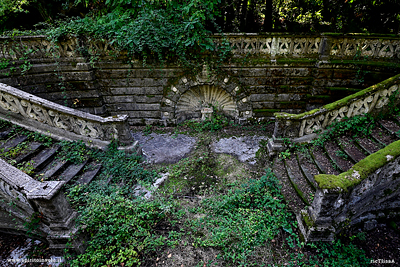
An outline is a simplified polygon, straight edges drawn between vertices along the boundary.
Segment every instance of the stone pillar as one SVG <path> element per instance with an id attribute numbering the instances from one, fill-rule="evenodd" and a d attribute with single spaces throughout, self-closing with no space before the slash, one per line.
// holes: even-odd
<path id="1" fill-rule="evenodd" d="M 330 37 L 322 35 L 321 38 L 321 42 L 319 50 L 319 55 L 320 53 L 319 60 L 322 61 L 326 61 L 329 59 L 331 50 L 332 41 L 332 37 Z"/>
<path id="2" fill-rule="evenodd" d="M 39 213 L 43 216 L 42 223 L 48 226 L 49 230 L 46 238 L 50 245 L 50 249 L 56 253 L 61 253 L 66 248 L 66 244 L 73 238 L 73 240 L 71 248 L 81 253 L 84 252 L 82 238 L 76 235 L 78 230 L 75 226 L 75 220 L 78 214 L 72 209 L 60 188 L 66 183 L 63 181 L 50 181 L 41 183 L 36 181 L 33 184 L 35 188 L 26 187 L 24 190 L 27 194 L 27 198 L 37 209 Z"/>

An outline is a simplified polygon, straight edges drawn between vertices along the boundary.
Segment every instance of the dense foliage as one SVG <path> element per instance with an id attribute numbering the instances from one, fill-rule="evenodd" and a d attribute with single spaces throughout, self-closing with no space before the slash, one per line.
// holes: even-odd
<path id="1" fill-rule="evenodd" d="M 169 38 L 184 39 L 184 45 L 192 46 L 199 40 L 194 36 L 176 34 L 176 30 L 181 27 L 186 31 L 195 31 L 200 35 L 208 31 L 217 32 L 240 32 L 293 31 L 361 32 L 398 33 L 400 29 L 400 0 L 252 0 L 248 1 L 240 0 L 175 0 L 171 1 L 159 0 L 146 1 L 142 0 L 60 0 L 44 1 L 40 0 L 1 0 L 0 5 L 0 30 L 8 30 L 23 27 L 32 27 L 33 23 L 45 22 L 55 27 L 59 18 L 63 21 L 77 20 L 77 24 L 85 22 L 92 25 L 86 32 L 112 37 L 123 38 L 122 36 L 108 31 L 120 31 L 120 35 L 129 29 L 139 31 L 145 29 L 148 34 L 153 31 L 158 34 L 160 42 L 169 43 Z M 165 29 L 169 36 L 164 36 L 156 31 Z M 120 23 L 126 23 L 125 27 L 121 27 Z M 85 28 L 77 29 L 77 34 Z"/>

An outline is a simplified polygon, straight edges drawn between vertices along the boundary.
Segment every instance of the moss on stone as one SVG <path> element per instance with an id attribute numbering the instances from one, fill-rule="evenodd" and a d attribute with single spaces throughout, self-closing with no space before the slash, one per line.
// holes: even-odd
<path id="1" fill-rule="evenodd" d="M 307 94 L 306 97 L 308 100 L 309 98 L 316 99 L 328 99 L 332 97 L 329 95 L 315 95 Z"/>
<path id="2" fill-rule="evenodd" d="M 310 228 L 314 226 L 314 222 L 307 213 L 308 212 L 302 211 L 302 216 L 303 220 L 309 229 Z"/>
<path id="3" fill-rule="evenodd" d="M 370 155 L 357 163 L 351 169 L 346 172 L 342 173 L 338 175 L 330 175 L 324 174 L 316 175 L 315 178 L 321 189 L 335 189 L 339 188 L 345 191 L 348 191 L 348 188 L 352 187 L 358 184 L 367 177 L 378 169 L 386 165 L 390 161 L 400 156 L 400 140 L 395 142 L 394 142 L 382 149 L 375 153 Z M 386 156 L 390 155 L 390 157 Z"/>
<path id="4" fill-rule="evenodd" d="M 330 64 L 334 64 L 339 65 L 337 64 L 344 65 L 361 65 L 366 66 L 381 67 L 400 68 L 400 66 L 398 63 L 391 61 L 385 61 L 361 60 L 332 60 L 328 63 Z"/>
<path id="5" fill-rule="evenodd" d="M 364 89 L 351 88 L 345 87 L 327 87 L 325 88 L 331 91 L 347 91 L 358 92 Z"/>
<path id="6" fill-rule="evenodd" d="M 264 112 L 278 112 L 281 110 L 277 109 L 254 109 L 253 111 L 257 113 Z"/>

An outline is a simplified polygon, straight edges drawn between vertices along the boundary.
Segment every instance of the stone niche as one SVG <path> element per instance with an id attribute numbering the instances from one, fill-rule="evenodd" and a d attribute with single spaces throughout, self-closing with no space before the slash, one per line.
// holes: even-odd
<path id="1" fill-rule="evenodd" d="M 178 123 L 188 119 L 200 119 L 204 120 L 210 116 L 209 113 L 213 113 L 214 110 L 220 111 L 231 117 L 238 117 L 238 111 L 237 106 L 232 96 L 223 89 L 217 87 L 212 85 L 203 85 L 201 86 L 197 86 L 187 91 L 181 96 L 176 105 L 175 117 Z"/>

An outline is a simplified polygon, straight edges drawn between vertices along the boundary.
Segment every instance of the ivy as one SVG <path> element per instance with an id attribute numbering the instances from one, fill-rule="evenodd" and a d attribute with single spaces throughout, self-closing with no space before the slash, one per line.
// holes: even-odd
<path id="1" fill-rule="evenodd" d="M 60 40 L 65 37 L 72 36 L 77 36 L 83 40 L 90 41 L 90 39 L 106 39 L 119 50 L 127 51 L 129 56 L 141 58 L 145 64 L 150 60 L 163 63 L 170 62 L 177 62 L 183 66 L 200 67 L 206 61 L 220 62 L 230 55 L 229 46 L 225 43 L 217 44 L 210 38 L 211 32 L 205 28 L 206 23 L 213 22 L 218 13 L 216 6 L 221 0 L 205 1 L 196 0 L 174 1 L 139 1 L 117 0 L 106 0 L 92 14 L 82 18 L 75 18 L 59 21 L 47 30 L 47 35 L 53 40 Z M 79 0 L 75 3 L 91 4 L 90 0 Z"/>

